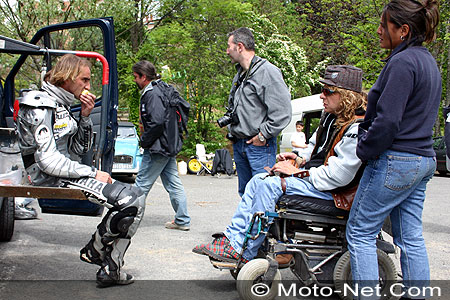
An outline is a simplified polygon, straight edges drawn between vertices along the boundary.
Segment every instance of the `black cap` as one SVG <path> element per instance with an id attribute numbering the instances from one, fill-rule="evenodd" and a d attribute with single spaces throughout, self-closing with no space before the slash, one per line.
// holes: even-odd
<path id="1" fill-rule="evenodd" d="M 349 65 L 332 65 L 327 67 L 325 73 L 324 78 L 318 81 L 324 84 L 331 86 L 335 86 L 341 88 L 353 91 L 360 93 L 362 92 L 362 75 L 363 71 L 359 68 Z"/>

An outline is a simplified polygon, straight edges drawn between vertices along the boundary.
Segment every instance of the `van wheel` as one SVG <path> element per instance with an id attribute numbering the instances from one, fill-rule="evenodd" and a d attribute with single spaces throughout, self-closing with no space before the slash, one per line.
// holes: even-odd
<path id="1" fill-rule="evenodd" d="M 349 288 L 353 289 L 353 286 L 350 262 L 350 254 L 347 250 L 339 259 L 335 266 L 333 274 L 333 279 L 335 287 L 335 290 L 341 299 L 348 300 L 353 300 L 353 296 L 351 292 L 344 293 L 345 289 L 347 292 Z M 396 297 L 390 294 L 391 286 L 397 282 L 397 277 L 396 268 L 393 261 L 386 253 L 379 249 L 377 249 L 377 253 L 379 270 L 379 283 L 381 287 L 380 295 L 382 295 L 381 300 L 386 300 L 395 299 Z M 400 291 L 394 289 L 397 295 Z"/>
<path id="2" fill-rule="evenodd" d="M 15 206 L 15 201 L 13 197 L 4 197 L 2 203 L 0 210 L 0 241 L 10 241 L 13 235 L 14 227 L 15 216 L 14 215 L 15 211 L 14 204 Z"/>

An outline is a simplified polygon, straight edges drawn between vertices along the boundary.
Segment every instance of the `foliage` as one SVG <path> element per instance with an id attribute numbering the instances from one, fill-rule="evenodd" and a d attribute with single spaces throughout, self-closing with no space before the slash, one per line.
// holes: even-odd
<path id="1" fill-rule="evenodd" d="M 450 105 L 450 5 L 449 1 L 440 1 L 440 23 L 437 32 L 437 37 L 435 41 L 429 45 L 430 50 L 436 59 L 441 72 L 443 85 L 442 86 L 443 90 L 442 95 L 442 106 L 446 106 Z M 438 120 L 435 127 L 435 136 L 444 135 L 444 117 L 441 112 L 443 107 L 441 107 Z"/>
<path id="2" fill-rule="evenodd" d="M 271 23 L 269 19 L 254 13 L 250 4 L 243 4 L 239 1 L 195 0 L 197 1 L 183 1 L 181 5 L 174 1 L 160 1 L 161 6 L 158 11 L 158 15 L 169 16 L 159 22 L 158 26 L 146 32 L 144 41 L 134 56 L 135 60 L 146 59 L 154 63 L 159 71 L 163 66 L 174 74 L 183 74 L 183 76 L 166 76 L 167 81 L 182 88 L 182 92 L 191 105 L 191 116 L 189 125 L 190 133 L 185 143 L 183 154 L 189 157 L 195 150 L 195 144 L 202 143 L 206 145 L 208 151 L 213 151 L 218 148 L 224 147 L 229 143 L 224 138 L 225 130 L 218 127 L 215 120 L 224 114 L 232 77 L 236 71 L 226 55 L 227 33 L 239 27 L 244 26 L 251 28 L 254 32 L 258 50 L 257 55 L 267 58 L 281 69 L 287 83 L 291 88 L 292 93 L 300 96 L 310 94 L 309 84 L 315 83 L 307 68 L 307 60 L 303 50 L 290 40 L 288 36 L 280 34 L 276 25 Z M 130 105 L 131 112 L 137 110 L 136 106 Z M 315 78 L 319 77 L 316 69 L 313 69 Z"/>
<path id="3" fill-rule="evenodd" d="M 252 14 L 252 27 L 258 51 L 258 55 L 267 59 L 281 69 L 286 83 L 290 88 L 293 98 L 309 95 L 311 94 L 311 85 L 315 84 L 314 77 L 315 74 L 311 74 L 308 70 L 308 60 L 303 49 L 301 48 L 286 35 L 280 34 L 276 25 L 271 22 L 267 17 Z"/>
<path id="4" fill-rule="evenodd" d="M 232 0 L 225 1 L 213 0 L 110 0 L 106 1 L 90 0 L 31 0 L 17 1 L 13 8 L 11 1 L 0 0 L 0 34 L 28 42 L 34 33 L 41 27 L 55 23 L 107 16 L 113 16 L 115 22 L 119 80 L 119 108 L 130 108 L 130 120 L 137 125 L 138 119 L 139 93 L 133 80 L 131 66 L 139 60 L 146 59 L 152 62 L 162 74 L 165 81 L 174 84 L 191 105 L 191 117 L 189 121 L 189 135 L 183 148 L 183 156 L 194 155 L 196 142 L 205 144 L 208 152 L 227 146 L 229 142 L 224 139 L 225 131 L 217 126 L 215 120 L 224 114 L 231 82 L 235 70 L 226 54 L 227 33 L 242 26 L 251 28 L 255 36 L 258 55 L 267 59 L 280 68 L 294 98 L 307 95 L 318 91 L 318 79 L 326 64 L 354 64 L 364 70 L 364 87 L 369 90 L 384 65 L 380 60 L 388 54 L 379 48 L 376 32 L 382 9 L 387 0 Z M 441 20 L 436 41 L 427 46 L 436 58 L 443 79 L 443 104 L 448 104 L 450 99 L 450 1 L 441 1 Z M 86 49 L 98 47 L 96 39 L 80 30 L 72 41 L 79 48 Z M 0 55 L 0 78 L 4 78 L 18 56 Z M 41 66 L 38 60 L 28 67 L 37 69 Z M 24 76 L 23 84 L 30 79 Z M 441 131 L 439 123 L 435 131 Z"/>

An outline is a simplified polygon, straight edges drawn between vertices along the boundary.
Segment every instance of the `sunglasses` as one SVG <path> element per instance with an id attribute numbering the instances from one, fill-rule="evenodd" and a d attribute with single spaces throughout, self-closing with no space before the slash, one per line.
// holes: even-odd
<path id="1" fill-rule="evenodd" d="M 322 87 L 321 93 L 322 92 L 325 96 L 329 96 L 336 92 L 337 92 L 337 91 L 329 89 L 329 88 Z"/>

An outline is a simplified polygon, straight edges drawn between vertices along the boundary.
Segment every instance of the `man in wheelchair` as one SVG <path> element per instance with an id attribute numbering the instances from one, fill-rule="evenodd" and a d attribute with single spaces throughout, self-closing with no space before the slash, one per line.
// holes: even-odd
<path id="1" fill-rule="evenodd" d="M 298 195 L 306 197 L 323 199 L 323 201 L 334 201 L 339 208 L 349 210 L 349 203 L 344 200 L 349 190 L 356 190 L 359 175 L 362 163 L 356 155 L 358 124 L 364 116 L 366 104 L 366 98 L 362 90 L 362 70 L 352 66 L 340 65 L 327 67 L 324 78 L 319 81 L 324 85 L 320 96 L 323 101 L 324 111 L 318 128 L 309 141 L 308 149 L 302 157 L 294 153 L 283 153 L 278 155 L 278 162 L 267 173 L 255 175 L 247 185 L 242 200 L 239 204 L 230 224 L 223 233 L 213 235 L 214 239 L 211 243 L 198 245 L 191 251 L 195 253 L 209 256 L 212 260 L 231 263 L 236 262 L 239 257 L 244 264 L 255 257 L 266 236 L 262 235 L 254 239 L 247 239 L 247 233 L 256 234 L 257 228 L 249 229 L 254 214 L 260 212 L 275 212 L 275 207 L 281 196 L 286 195 Z M 277 259 L 291 260 L 287 257 L 278 256 Z"/>

